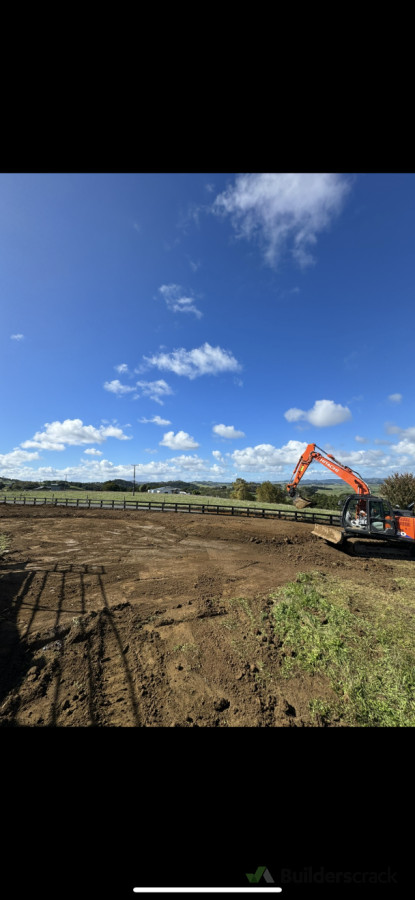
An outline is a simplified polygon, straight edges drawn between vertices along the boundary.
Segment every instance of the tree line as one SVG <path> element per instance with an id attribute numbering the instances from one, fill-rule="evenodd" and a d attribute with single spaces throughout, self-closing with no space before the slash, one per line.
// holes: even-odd
<path id="1" fill-rule="evenodd" d="M 229 496 L 234 499 L 243 500 L 255 500 L 267 503 L 283 503 L 292 504 L 292 500 L 289 496 L 286 489 L 267 480 L 258 486 L 249 484 L 243 478 L 237 478 L 233 484 Z M 380 496 L 389 501 L 393 506 L 397 506 L 403 509 L 415 501 L 415 477 L 412 473 L 394 474 L 384 479 L 380 489 Z M 331 491 L 323 492 L 313 485 L 308 485 L 300 490 L 301 497 L 311 501 L 311 507 L 335 510 L 342 506 L 351 492 L 349 489 L 335 493 Z"/>

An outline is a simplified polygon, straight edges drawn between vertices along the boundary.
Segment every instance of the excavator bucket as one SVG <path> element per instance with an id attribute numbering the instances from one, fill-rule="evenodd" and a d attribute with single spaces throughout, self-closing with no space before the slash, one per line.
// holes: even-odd
<path id="1" fill-rule="evenodd" d="M 298 509 L 303 509 L 308 506 L 311 505 L 312 501 L 310 500 L 303 499 L 300 495 L 296 494 L 292 501 L 294 506 Z"/>
<path id="2" fill-rule="evenodd" d="M 311 533 L 331 543 L 339 545 L 343 543 L 344 537 L 343 533 L 341 529 L 333 526 L 324 525 L 320 524 L 316 524 L 312 532 Z"/>

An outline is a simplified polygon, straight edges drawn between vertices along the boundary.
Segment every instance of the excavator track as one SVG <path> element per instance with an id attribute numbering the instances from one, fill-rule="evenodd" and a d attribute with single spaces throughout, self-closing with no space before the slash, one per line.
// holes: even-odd
<path id="1" fill-rule="evenodd" d="M 372 558 L 376 557 L 388 559 L 415 560 L 415 548 L 411 545 L 405 543 L 401 544 L 396 544 L 378 540 L 365 540 L 357 539 L 348 539 L 343 546 L 346 551 L 351 555 L 361 558 Z"/>

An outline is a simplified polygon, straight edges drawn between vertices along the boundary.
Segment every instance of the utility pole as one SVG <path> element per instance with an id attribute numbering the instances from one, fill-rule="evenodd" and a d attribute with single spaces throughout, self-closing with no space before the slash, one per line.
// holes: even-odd
<path id="1" fill-rule="evenodd" d="M 133 497 L 135 494 L 135 476 L 136 464 L 132 464 L 133 466 L 134 475 L 133 486 Z"/>

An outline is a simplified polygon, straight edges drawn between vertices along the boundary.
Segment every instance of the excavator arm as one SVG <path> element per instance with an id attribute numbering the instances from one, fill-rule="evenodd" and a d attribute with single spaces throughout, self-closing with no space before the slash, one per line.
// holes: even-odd
<path id="1" fill-rule="evenodd" d="M 313 461 L 317 461 L 349 484 L 357 494 L 365 495 L 370 493 L 368 486 L 359 475 L 350 468 L 337 461 L 333 455 L 327 453 L 315 444 L 309 444 L 304 452 L 301 456 L 293 472 L 292 480 L 287 486 L 287 490 L 295 505 L 301 508 L 310 504 L 311 501 L 304 500 L 297 492 L 297 487 L 300 481 L 308 467 Z"/>

